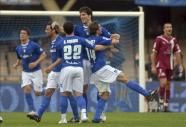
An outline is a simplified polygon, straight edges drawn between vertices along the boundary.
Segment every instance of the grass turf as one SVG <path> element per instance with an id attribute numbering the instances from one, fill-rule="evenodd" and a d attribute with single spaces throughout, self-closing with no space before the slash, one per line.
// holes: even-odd
<path id="1" fill-rule="evenodd" d="M 31 120 L 30 120 L 26 117 L 26 113 L 18 112 L 20 113 L 14 112 L 10 112 L 12 113 L 0 113 L 3 118 L 3 123 L 0 123 L 0 127 L 61 127 L 59 126 L 68 127 L 186 127 L 186 113 L 134 113 L 116 112 L 112 112 L 106 113 L 107 117 L 107 121 L 104 123 L 96 124 L 91 122 L 92 117 L 92 113 L 89 114 L 89 122 L 87 123 L 80 123 L 82 124 L 76 123 L 70 123 L 61 125 L 57 125 L 60 118 L 60 114 L 58 113 L 45 113 L 40 123 L 36 123 L 35 121 Z M 70 118 L 72 114 L 67 114 L 68 118 Z"/>

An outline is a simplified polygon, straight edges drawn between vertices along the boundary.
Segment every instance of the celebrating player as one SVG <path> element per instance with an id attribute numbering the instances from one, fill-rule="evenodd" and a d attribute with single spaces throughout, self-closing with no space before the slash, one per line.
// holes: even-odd
<path id="1" fill-rule="evenodd" d="M 89 53 L 91 52 L 90 56 L 89 54 L 89 59 L 91 62 L 93 75 L 92 77 L 99 92 L 100 98 L 96 107 L 96 112 L 95 114 L 92 122 L 97 123 L 98 123 L 102 122 L 101 115 L 101 114 L 103 111 L 106 103 L 110 95 L 110 83 L 112 83 L 116 80 L 126 84 L 129 88 L 141 94 L 147 98 L 147 100 L 151 100 L 155 95 L 157 93 L 156 91 L 152 91 L 151 93 L 148 92 L 139 85 L 138 83 L 128 79 L 128 77 L 121 71 L 117 69 L 110 66 L 111 65 L 106 65 L 105 55 L 105 51 L 104 50 L 100 51 L 96 51 L 89 49 Z M 96 22 L 92 22 L 89 26 L 89 30 L 90 36 L 88 39 L 95 42 L 96 45 L 103 44 L 99 42 L 104 42 L 102 41 L 107 40 L 107 44 L 111 44 L 111 39 L 100 36 L 99 36 L 101 32 L 101 29 L 98 23 Z"/>

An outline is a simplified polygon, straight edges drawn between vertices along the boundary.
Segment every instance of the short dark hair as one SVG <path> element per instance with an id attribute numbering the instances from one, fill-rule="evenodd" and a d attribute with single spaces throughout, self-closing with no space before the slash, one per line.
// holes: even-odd
<path id="1" fill-rule="evenodd" d="M 23 27 L 19 29 L 19 33 L 23 30 L 24 32 L 25 30 L 30 37 L 30 35 L 31 33 L 29 28 L 27 27 Z"/>
<path id="2" fill-rule="evenodd" d="M 88 29 L 89 27 L 89 34 L 92 35 L 96 35 L 97 30 L 99 30 L 99 26 L 98 22 L 97 22 L 93 21 L 95 22 L 90 23 Z"/>
<path id="3" fill-rule="evenodd" d="M 163 24 L 163 28 L 164 30 L 165 24 L 171 24 L 172 26 L 172 23 L 167 21 L 168 22 L 164 22 Z"/>
<path id="4" fill-rule="evenodd" d="M 63 25 L 64 32 L 67 34 L 72 34 L 74 29 L 74 26 L 72 22 L 68 21 L 66 21 Z"/>
<path id="5" fill-rule="evenodd" d="M 46 24 L 51 26 L 50 27 L 53 31 L 54 29 L 57 35 L 60 31 L 60 27 L 58 23 L 54 21 L 50 21 Z"/>
<path id="6" fill-rule="evenodd" d="M 92 11 L 92 9 L 86 6 L 84 6 L 80 8 L 79 11 L 81 14 L 83 12 L 89 14 L 87 15 L 91 15 L 91 18 L 93 16 Z"/>

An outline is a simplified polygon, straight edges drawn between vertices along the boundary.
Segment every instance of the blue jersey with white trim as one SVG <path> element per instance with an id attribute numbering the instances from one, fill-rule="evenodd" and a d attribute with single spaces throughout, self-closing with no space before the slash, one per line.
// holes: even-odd
<path id="1" fill-rule="evenodd" d="M 22 62 L 23 71 L 28 72 L 32 72 L 36 71 L 40 69 L 40 64 L 39 64 L 35 67 L 32 69 L 29 68 L 29 64 L 36 61 L 40 56 L 43 52 L 43 50 L 38 44 L 34 42 L 29 40 L 29 42 L 25 44 L 21 44 L 16 47 L 16 50 L 17 58 L 23 61 Z"/>
<path id="2" fill-rule="evenodd" d="M 58 58 L 57 53 L 58 50 L 57 49 L 62 42 L 63 44 L 63 39 L 60 35 L 56 35 L 58 36 L 51 42 L 50 46 L 51 60 L 53 64 L 57 59 Z M 60 72 L 61 70 L 61 65 L 62 64 L 58 65 L 55 67 L 53 69 L 54 72 Z"/>
<path id="3" fill-rule="evenodd" d="M 79 24 L 81 25 L 76 25 L 74 30 L 74 34 L 81 37 L 88 38 L 89 37 L 89 33 L 88 26 L 84 24 Z M 103 27 L 101 27 L 101 32 L 100 36 L 102 36 L 110 38 L 111 34 L 108 30 Z M 83 58 L 88 60 L 88 57 L 86 53 L 86 50 L 82 51 L 84 52 L 83 55 L 84 53 Z"/>
<path id="4" fill-rule="evenodd" d="M 106 57 L 105 50 L 97 51 L 90 49 L 86 49 L 88 58 L 91 63 L 91 68 L 93 73 L 97 71 L 102 68 L 102 67 L 106 65 Z M 96 45 L 111 45 L 112 42 L 110 38 L 108 38 L 101 36 L 90 36 L 88 39 L 93 42 L 95 42 Z"/>
<path id="5" fill-rule="evenodd" d="M 61 43 L 58 50 L 59 50 L 58 55 L 58 57 L 62 59 L 62 68 L 68 66 L 78 66 L 82 67 L 83 51 L 85 47 L 93 49 L 95 48 L 95 43 L 86 39 L 76 36 L 68 36 L 63 38 L 63 43 Z"/>

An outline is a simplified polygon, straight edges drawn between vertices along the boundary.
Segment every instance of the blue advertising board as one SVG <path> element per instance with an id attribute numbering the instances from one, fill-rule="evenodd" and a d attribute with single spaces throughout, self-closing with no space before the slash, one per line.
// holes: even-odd
<path id="1" fill-rule="evenodd" d="M 111 85 L 111 89 L 112 93 L 105 110 L 110 112 L 114 111 L 133 112 L 138 112 L 139 110 L 138 105 L 139 107 L 138 95 L 136 92 L 132 91 L 129 89 L 123 84 L 116 83 Z M 25 101 L 24 96 L 19 84 L 0 84 L 0 111 L 3 112 L 26 112 L 28 111 L 28 107 Z M 186 110 L 186 83 L 184 82 L 172 82 L 171 87 L 171 98 L 169 108 L 170 111 L 177 112 L 185 112 Z M 92 112 L 96 111 L 95 110 L 96 105 L 97 101 L 97 90 L 94 85 L 91 85 L 89 89 L 88 96 L 89 101 L 88 106 L 88 110 Z M 48 109 L 48 111 L 52 112 L 56 112 L 60 111 L 59 102 L 60 98 L 59 100 L 60 93 L 59 95 L 59 90 L 57 90 L 52 97 L 50 105 Z M 158 87 L 159 83 L 157 82 L 147 82 L 147 89 L 150 90 Z M 34 99 L 37 110 L 41 102 L 42 97 L 35 97 L 34 95 Z M 68 107 L 68 111 L 72 111 L 69 105 Z"/>

